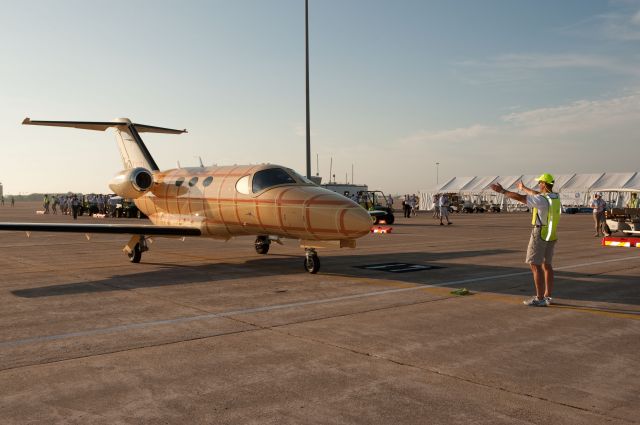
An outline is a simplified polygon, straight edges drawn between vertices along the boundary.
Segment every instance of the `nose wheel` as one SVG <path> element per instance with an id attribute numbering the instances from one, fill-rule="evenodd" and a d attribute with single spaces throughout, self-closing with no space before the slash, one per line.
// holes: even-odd
<path id="1" fill-rule="evenodd" d="M 263 255 L 268 253 L 270 246 L 270 241 L 268 237 L 266 236 L 259 236 L 256 238 L 255 245 L 255 249 L 258 254 L 263 254 Z"/>
<path id="2" fill-rule="evenodd" d="M 318 255 L 314 249 L 305 249 L 305 256 L 304 265 L 307 272 L 314 274 L 318 272 L 320 267 L 320 261 Z"/>

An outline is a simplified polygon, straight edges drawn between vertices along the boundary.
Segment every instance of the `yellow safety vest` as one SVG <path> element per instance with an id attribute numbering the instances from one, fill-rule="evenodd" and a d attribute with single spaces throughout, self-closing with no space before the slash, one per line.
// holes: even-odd
<path id="1" fill-rule="evenodd" d="M 542 224 L 538 217 L 538 208 L 533 208 L 532 225 L 541 225 L 541 238 L 546 241 L 553 241 L 557 240 L 557 226 L 559 221 L 561 210 L 561 203 L 558 194 L 554 193 L 541 194 L 546 199 L 549 204 L 547 215 L 547 220 L 546 224 Z"/>

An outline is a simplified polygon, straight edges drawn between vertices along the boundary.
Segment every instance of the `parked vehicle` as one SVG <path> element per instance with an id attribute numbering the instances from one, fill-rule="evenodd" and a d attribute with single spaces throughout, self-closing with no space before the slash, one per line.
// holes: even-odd
<path id="1" fill-rule="evenodd" d="M 393 224 L 395 220 L 393 213 L 393 209 L 391 205 L 389 205 L 388 198 L 382 191 L 367 191 L 359 191 L 357 194 L 357 202 L 364 208 L 365 208 L 374 219 L 374 224 L 377 224 L 383 220 L 386 224 Z"/>
<path id="2" fill-rule="evenodd" d="M 109 199 L 107 206 L 107 215 L 111 217 L 122 218 L 147 218 L 147 216 L 138 209 L 135 204 L 132 200 L 123 198 L 118 196 L 114 196 Z"/>

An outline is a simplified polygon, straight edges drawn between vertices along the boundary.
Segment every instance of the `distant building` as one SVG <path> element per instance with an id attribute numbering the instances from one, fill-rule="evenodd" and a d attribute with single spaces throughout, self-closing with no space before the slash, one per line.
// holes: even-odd
<path id="1" fill-rule="evenodd" d="M 331 183 L 323 184 L 321 186 L 334 192 L 339 193 L 347 197 L 351 197 L 355 195 L 361 191 L 368 191 L 368 185 L 345 184 Z"/>

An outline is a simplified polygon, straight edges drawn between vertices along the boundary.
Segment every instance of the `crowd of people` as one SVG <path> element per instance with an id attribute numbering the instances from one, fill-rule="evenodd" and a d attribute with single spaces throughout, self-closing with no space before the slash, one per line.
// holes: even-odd
<path id="1" fill-rule="evenodd" d="M 91 213 L 107 214 L 108 210 L 110 196 L 102 194 L 92 194 L 80 196 L 76 194 L 45 194 L 43 200 L 43 208 L 44 214 L 57 214 L 59 209 L 61 214 L 66 215 L 72 215 L 75 220 L 84 210 Z"/>
<path id="2" fill-rule="evenodd" d="M 405 218 L 409 218 L 412 216 L 416 217 L 417 213 L 419 204 L 419 199 L 416 194 L 408 195 L 410 194 L 405 194 L 402 204 L 404 216 Z"/>
<path id="3" fill-rule="evenodd" d="M 447 193 L 443 193 L 439 194 L 435 194 L 432 199 L 434 206 L 434 212 L 433 217 L 440 220 L 440 225 L 444 225 L 443 219 L 446 219 L 447 225 L 451 225 L 452 223 L 449 219 L 450 201 L 449 197 Z"/>

